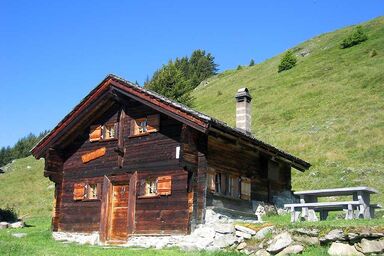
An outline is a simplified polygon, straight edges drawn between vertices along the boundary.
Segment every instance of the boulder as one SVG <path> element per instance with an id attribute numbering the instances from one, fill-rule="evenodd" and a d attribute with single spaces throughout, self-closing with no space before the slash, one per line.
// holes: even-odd
<path id="1" fill-rule="evenodd" d="M 27 234 L 25 233 L 13 233 L 11 234 L 13 237 L 20 238 L 27 236 Z"/>
<path id="2" fill-rule="evenodd" d="M 240 237 L 244 239 L 251 239 L 252 236 L 250 234 L 240 231 L 236 231 L 235 234 L 237 237 Z"/>
<path id="3" fill-rule="evenodd" d="M 18 222 L 10 223 L 9 226 L 11 228 L 20 228 L 24 227 L 24 222 L 22 221 L 16 221 Z"/>
<path id="4" fill-rule="evenodd" d="M 319 245 L 320 243 L 319 239 L 316 237 L 312 237 L 304 235 L 305 236 L 295 236 L 292 238 L 296 241 L 306 245 Z"/>
<path id="5" fill-rule="evenodd" d="M 212 239 L 213 239 L 215 235 L 215 231 L 214 228 L 206 226 L 202 226 L 198 228 L 193 231 L 192 236 L 197 237 Z"/>
<path id="6" fill-rule="evenodd" d="M 218 223 L 214 225 L 214 228 L 215 232 L 222 234 L 231 234 L 235 232 L 235 229 L 233 225 L 231 224 L 223 224 L 225 223 L 221 224 Z"/>
<path id="7" fill-rule="evenodd" d="M 269 245 L 266 250 L 271 253 L 274 254 L 279 252 L 290 245 L 293 241 L 291 235 L 287 232 L 283 232 L 275 237 L 271 240 Z"/>
<path id="8" fill-rule="evenodd" d="M 255 238 L 255 239 L 260 240 L 264 239 L 265 238 L 267 234 L 271 233 L 274 229 L 274 226 L 267 226 L 269 227 L 265 227 L 261 229 L 256 233 Z"/>
<path id="9" fill-rule="evenodd" d="M 346 237 L 343 232 L 343 230 L 339 229 L 335 229 L 333 230 L 332 230 L 326 235 L 324 237 L 325 242 L 328 241 L 344 241 Z"/>
<path id="10" fill-rule="evenodd" d="M 355 247 L 351 245 L 338 242 L 333 242 L 330 247 L 328 251 L 328 254 L 331 256 L 363 256 L 364 254 L 360 253 L 362 252 L 357 251 Z"/>
<path id="11" fill-rule="evenodd" d="M 245 248 L 247 245 L 245 242 L 243 242 L 239 244 L 236 248 L 237 250 L 241 250 Z"/>
<path id="12" fill-rule="evenodd" d="M 245 227 L 244 226 L 236 225 L 235 228 L 238 232 L 239 231 L 246 233 L 250 235 L 255 235 L 256 233 L 257 232 L 252 229 Z"/>
<path id="13" fill-rule="evenodd" d="M 9 227 L 9 223 L 7 222 L 0 222 L 0 229 L 5 229 Z"/>
<path id="14" fill-rule="evenodd" d="M 278 256 L 282 256 L 294 254 L 298 254 L 302 252 L 304 249 L 305 248 L 301 245 L 292 245 L 287 247 L 277 254 L 275 255 Z"/>
<path id="15" fill-rule="evenodd" d="M 259 250 L 253 255 L 258 256 L 270 256 L 271 255 L 268 251 L 264 249 L 261 249 Z"/>
<path id="16" fill-rule="evenodd" d="M 218 237 L 217 235 L 213 241 L 213 246 L 216 248 L 224 248 L 232 245 L 236 243 L 237 242 L 237 238 L 231 234 L 227 234 L 219 236 Z"/>
<path id="17" fill-rule="evenodd" d="M 355 244 L 355 248 L 359 251 L 365 254 L 378 253 L 384 252 L 384 240 L 368 240 L 364 238 L 363 238 L 360 243 Z"/>

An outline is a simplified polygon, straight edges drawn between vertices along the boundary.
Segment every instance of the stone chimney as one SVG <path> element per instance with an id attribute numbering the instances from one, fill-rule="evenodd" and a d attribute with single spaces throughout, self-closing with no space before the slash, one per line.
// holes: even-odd
<path id="1" fill-rule="evenodd" d="M 251 102 L 252 98 L 247 88 L 240 88 L 237 92 L 235 97 L 236 99 L 236 128 L 240 129 L 244 131 L 249 134 L 251 134 Z"/>

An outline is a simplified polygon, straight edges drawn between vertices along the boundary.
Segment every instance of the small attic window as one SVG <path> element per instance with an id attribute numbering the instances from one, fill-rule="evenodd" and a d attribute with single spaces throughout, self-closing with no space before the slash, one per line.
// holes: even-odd
<path id="1" fill-rule="evenodd" d="M 160 117 L 159 113 L 154 115 L 149 115 L 146 117 L 131 120 L 131 125 L 130 136 L 132 137 L 145 135 L 156 132 L 159 130 L 160 124 Z"/>
<path id="2" fill-rule="evenodd" d="M 116 139 L 117 137 L 117 123 L 107 123 L 109 124 L 99 125 L 94 125 L 90 127 L 89 141 L 92 142 L 96 141 L 100 141 Z"/>

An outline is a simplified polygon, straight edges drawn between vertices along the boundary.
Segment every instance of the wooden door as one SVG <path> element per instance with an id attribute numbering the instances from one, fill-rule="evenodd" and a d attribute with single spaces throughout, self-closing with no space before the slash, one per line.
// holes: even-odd
<path id="1" fill-rule="evenodd" d="M 116 241 L 125 241 L 128 237 L 128 211 L 129 189 L 129 185 L 123 184 L 112 184 L 111 194 L 111 198 L 109 220 L 109 226 L 107 239 L 111 242 Z"/>

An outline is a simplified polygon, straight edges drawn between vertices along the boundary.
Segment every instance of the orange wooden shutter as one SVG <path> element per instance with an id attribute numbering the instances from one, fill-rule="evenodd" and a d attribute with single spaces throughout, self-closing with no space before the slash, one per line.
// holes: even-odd
<path id="1" fill-rule="evenodd" d="M 159 195 L 169 195 L 171 194 L 172 178 L 171 176 L 160 176 L 159 178 L 158 176 L 157 191 Z"/>
<path id="2" fill-rule="evenodd" d="M 207 173 L 207 180 L 208 190 L 211 192 L 215 192 L 215 174 L 213 173 Z"/>
<path id="3" fill-rule="evenodd" d="M 251 182 L 249 178 L 241 177 L 241 199 L 248 200 L 252 199 L 251 198 Z"/>
<path id="4" fill-rule="evenodd" d="M 130 131 L 130 136 L 133 136 L 139 134 L 139 129 L 138 125 L 137 120 L 133 119 L 131 120 Z"/>
<path id="5" fill-rule="evenodd" d="M 90 130 L 89 139 L 91 142 L 95 141 L 99 141 L 101 139 L 102 131 L 102 126 L 98 125 L 96 126 L 91 126 Z"/>
<path id="6" fill-rule="evenodd" d="M 147 118 L 147 130 L 149 133 L 153 132 L 157 132 L 159 130 L 160 122 L 160 115 L 158 114 L 154 114 L 156 115 L 149 115 Z"/>
<path id="7" fill-rule="evenodd" d="M 89 153 L 85 154 L 81 156 L 83 164 L 84 163 L 86 163 L 90 161 L 100 157 L 104 155 L 105 155 L 106 151 L 106 147 L 103 147 Z"/>
<path id="8" fill-rule="evenodd" d="M 74 186 L 73 195 L 73 199 L 76 200 L 83 200 L 85 195 L 85 183 L 75 183 Z"/>

